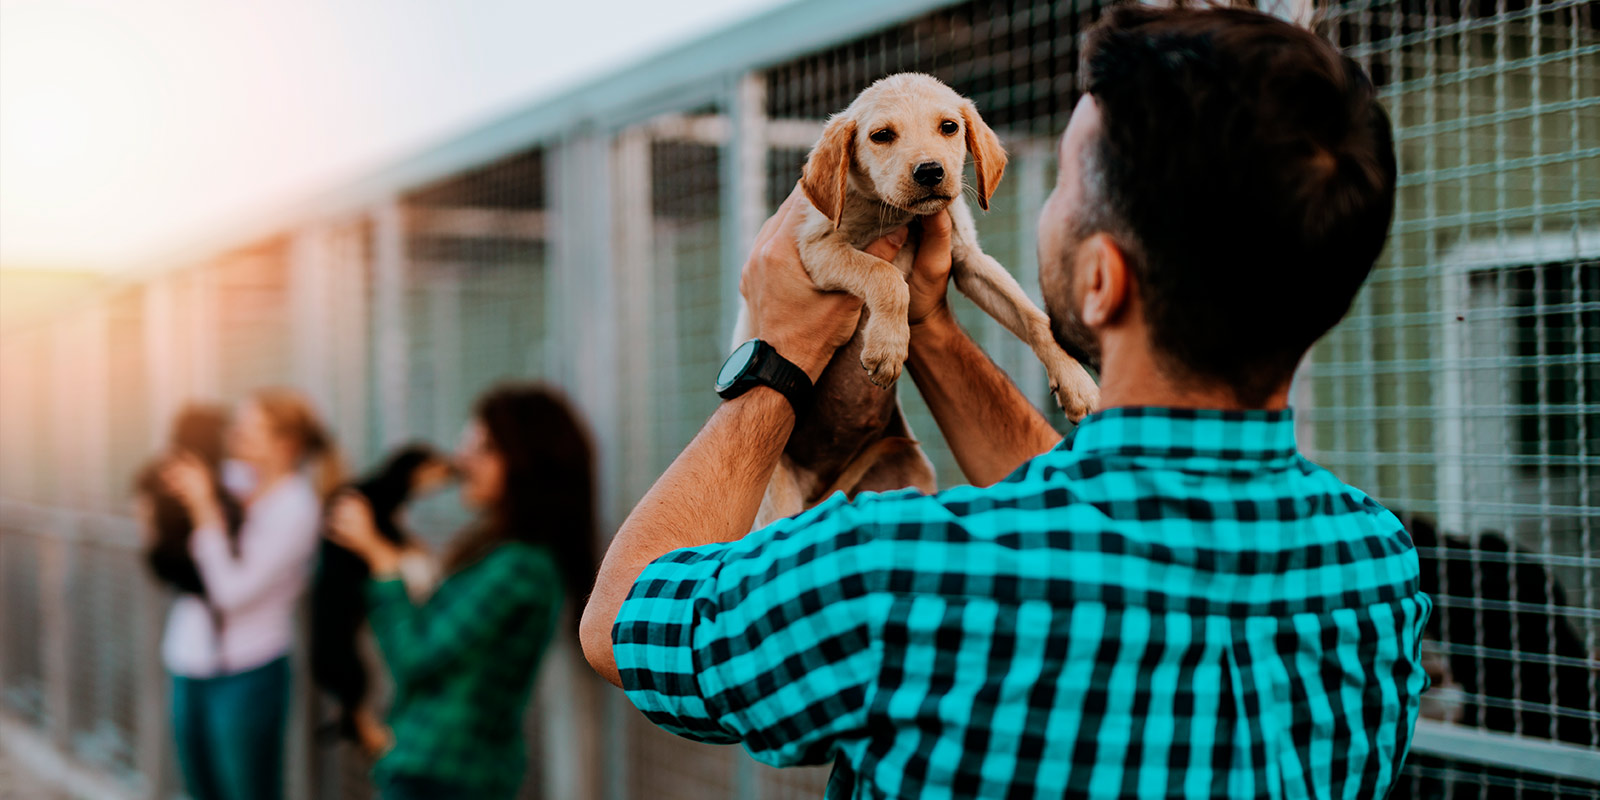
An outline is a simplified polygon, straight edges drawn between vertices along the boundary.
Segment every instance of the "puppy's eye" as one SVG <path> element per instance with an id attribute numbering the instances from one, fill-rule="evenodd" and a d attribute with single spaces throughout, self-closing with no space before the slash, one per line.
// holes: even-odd
<path id="1" fill-rule="evenodd" d="M 958 132 L 959 128 L 958 124 L 951 120 L 944 120 L 940 126 L 940 131 L 946 135 L 953 135 Z"/>
<path id="2" fill-rule="evenodd" d="M 886 144 L 892 142 L 895 138 L 895 134 L 893 130 L 885 128 L 873 132 L 869 137 L 871 141 L 882 144 Z"/>

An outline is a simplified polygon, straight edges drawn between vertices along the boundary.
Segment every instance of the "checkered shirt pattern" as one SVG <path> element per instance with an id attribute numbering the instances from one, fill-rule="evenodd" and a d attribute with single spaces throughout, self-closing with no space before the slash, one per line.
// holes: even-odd
<path id="1" fill-rule="evenodd" d="M 554 629 L 562 599 L 562 581 L 547 549 L 510 541 L 445 579 L 423 605 L 413 605 L 400 579 L 375 580 L 368 583 L 369 622 L 394 682 L 395 692 L 389 715 L 395 745 L 375 765 L 374 776 L 380 784 L 392 776 L 425 777 L 472 790 L 476 798 L 513 797 L 521 781 L 525 763 L 522 723 L 537 668 Z"/>
<path id="2" fill-rule="evenodd" d="M 1066 441 L 991 488 L 957 487 L 929 497 L 910 491 L 830 500 L 735 542 L 683 549 L 659 557 L 639 576 L 612 629 L 615 655 L 628 696 L 650 721 L 681 736 L 712 743 L 738 743 L 769 766 L 834 763 L 828 798 L 1078 797 L 1374 798 L 1385 794 L 1406 755 L 1426 680 L 1418 644 L 1432 601 L 1420 591 L 1417 556 L 1399 520 L 1380 505 L 1298 454 L 1290 412 L 1232 412 L 1123 408 L 1092 415 Z"/>

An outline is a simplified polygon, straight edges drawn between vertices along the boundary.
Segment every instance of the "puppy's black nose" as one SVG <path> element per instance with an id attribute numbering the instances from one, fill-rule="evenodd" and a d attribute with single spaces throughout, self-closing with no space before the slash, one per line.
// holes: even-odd
<path id="1" fill-rule="evenodd" d="M 912 173 L 913 180 L 918 184 L 924 186 L 934 186 L 944 179 L 945 172 L 943 166 L 937 162 L 924 162 L 915 166 Z"/>

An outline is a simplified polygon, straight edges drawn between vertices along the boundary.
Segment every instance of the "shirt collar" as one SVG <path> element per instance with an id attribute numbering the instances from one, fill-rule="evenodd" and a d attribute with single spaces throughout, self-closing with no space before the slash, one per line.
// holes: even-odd
<path id="1" fill-rule="evenodd" d="M 1153 407 L 1119 407 L 1098 412 L 1085 418 L 1060 447 L 1078 454 L 1109 453 L 1187 458 L 1205 457 L 1236 461 L 1267 461 L 1294 457 L 1297 452 L 1292 411 L 1184 409 Z"/>

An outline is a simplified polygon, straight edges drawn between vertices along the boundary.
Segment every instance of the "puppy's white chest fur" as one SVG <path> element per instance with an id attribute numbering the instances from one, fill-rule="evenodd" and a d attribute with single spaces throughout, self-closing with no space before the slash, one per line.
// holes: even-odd
<path id="1" fill-rule="evenodd" d="M 811 267 L 813 260 L 822 260 L 831 248 L 828 242 L 843 243 L 858 251 L 894 230 L 911 222 L 916 216 L 876 200 L 852 195 L 846 200 L 844 213 L 838 227 L 818 210 L 808 205 L 798 236 L 797 244 L 804 264 L 819 286 L 836 281 L 837 276 L 825 276 L 821 281 Z M 914 258 L 914 247 L 904 246 L 892 262 L 904 277 L 910 275 Z M 859 287 L 852 286 L 844 290 L 863 297 L 864 285 Z"/>

